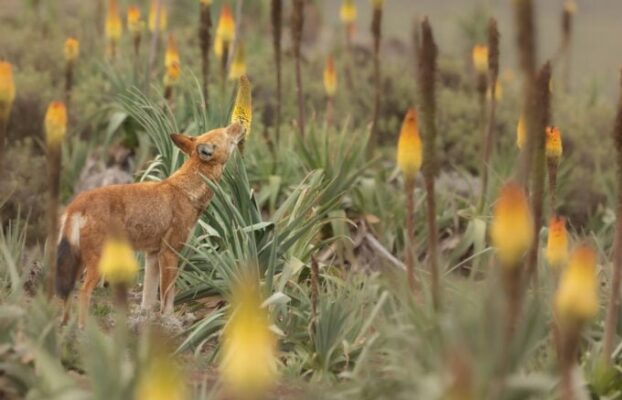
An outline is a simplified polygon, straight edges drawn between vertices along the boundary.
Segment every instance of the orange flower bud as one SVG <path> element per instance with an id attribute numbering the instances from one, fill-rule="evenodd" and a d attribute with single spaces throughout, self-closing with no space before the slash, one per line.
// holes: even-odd
<path id="1" fill-rule="evenodd" d="M 117 1 L 115 0 L 109 0 L 108 3 L 107 18 L 106 16 L 105 30 L 106 38 L 111 42 L 117 42 L 120 40 L 122 33 L 122 24 L 121 19 L 119 15 Z"/>
<path id="2" fill-rule="evenodd" d="M 549 224 L 547 244 L 545 258 L 552 269 L 560 269 L 566 265 L 568 258 L 568 241 L 565 218 L 555 216 L 551 218 Z"/>
<path id="3" fill-rule="evenodd" d="M 162 32 L 166 31 L 167 27 L 167 10 L 162 1 L 160 1 L 159 14 L 159 29 L 156 29 L 156 22 L 158 11 L 158 0 L 151 0 L 149 13 L 148 20 L 148 24 L 149 30 L 153 33 L 157 31 Z"/>
<path id="4" fill-rule="evenodd" d="M 585 322 L 593 317 L 597 314 L 599 306 L 598 293 L 598 282 L 596 272 L 597 255 L 589 246 L 582 245 L 575 250 L 572 254 L 567 268 L 563 272 L 558 289 L 555 296 L 555 311 L 559 320 L 562 325 L 572 325 Z"/>
<path id="5" fill-rule="evenodd" d="M 174 62 L 166 67 L 166 72 L 164 78 L 164 85 L 169 87 L 174 86 L 178 83 L 180 76 L 181 68 L 178 62 Z"/>
<path id="6" fill-rule="evenodd" d="M 328 97 L 332 97 L 335 95 L 337 87 L 337 77 L 333 57 L 329 56 L 327 59 L 323 77 L 324 81 L 324 85 L 325 91 Z"/>
<path id="7" fill-rule="evenodd" d="M 178 50 L 177 44 L 172 34 L 169 33 L 168 37 L 167 46 L 165 53 L 165 67 L 168 68 L 175 63 L 180 64 L 180 58 Z"/>
<path id="8" fill-rule="evenodd" d="M 547 159 L 557 160 L 557 161 L 561 158 L 563 151 L 562 141 L 561 134 L 559 128 L 552 126 L 546 128 L 546 145 L 545 150 Z"/>
<path id="9" fill-rule="evenodd" d="M 66 40 L 64 46 L 64 55 L 67 62 L 74 62 L 77 58 L 79 55 L 79 41 L 76 39 L 71 37 L 67 39 Z"/>
<path id="10" fill-rule="evenodd" d="M 490 236 L 498 257 L 502 265 L 509 268 L 513 268 L 517 267 L 523 255 L 530 247 L 533 241 L 534 229 L 534 224 L 527 198 L 522 188 L 517 183 L 508 183 L 501 190 L 500 196 L 495 205 L 493 213 L 493 219 L 490 231 Z"/>
<path id="11" fill-rule="evenodd" d="M 216 36 L 219 36 L 222 41 L 230 43 L 234 41 L 235 37 L 235 22 L 230 8 L 228 4 L 224 4 L 221 11 L 216 32 Z"/>
<path id="12" fill-rule="evenodd" d="M 343 23 L 347 25 L 351 24 L 355 22 L 357 18 L 357 9 L 354 0 L 343 0 L 340 10 L 340 18 Z"/>
<path id="13" fill-rule="evenodd" d="M 420 168 L 422 163 L 422 145 L 419 133 L 418 126 L 416 109 L 412 106 L 408 111 L 403 121 L 397 147 L 397 163 L 402 172 L 407 179 L 414 179 Z"/>
<path id="14" fill-rule="evenodd" d="M 16 92 L 13 77 L 12 66 L 9 62 L 0 61 L 0 123 L 7 121 L 14 101 Z"/>
<path id="15" fill-rule="evenodd" d="M 480 74 L 485 74 L 488 69 L 488 47 L 485 45 L 475 45 L 472 51 L 472 57 L 474 66 L 476 71 Z"/>
<path id="16" fill-rule="evenodd" d="M 520 115 L 518 123 L 517 125 L 516 136 L 516 144 L 520 151 L 521 150 L 522 150 L 526 142 L 526 132 L 525 119 L 524 115 Z"/>
<path id="17" fill-rule="evenodd" d="M 127 16 L 127 26 L 129 31 L 135 36 L 140 34 L 143 28 L 143 24 L 141 20 L 141 12 L 138 6 L 133 5 L 128 7 Z"/>
<path id="18" fill-rule="evenodd" d="M 49 147 L 60 145 L 66 133 L 67 125 L 67 111 L 64 103 L 59 101 L 53 101 L 48 108 L 45 117 L 45 127 L 47 143 Z"/>
<path id="19" fill-rule="evenodd" d="M 239 42 L 237 46 L 235 54 L 230 68 L 229 75 L 229 80 L 238 80 L 241 76 L 245 75 L 247 71 L 244 46 L 242 42 Z"/>

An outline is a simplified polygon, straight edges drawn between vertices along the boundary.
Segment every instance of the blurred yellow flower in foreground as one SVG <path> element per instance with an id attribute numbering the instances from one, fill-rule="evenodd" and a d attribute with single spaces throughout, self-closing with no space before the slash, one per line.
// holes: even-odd
<path id="1" fill-rule="evenodd" d="M 141 11 L 137 6 L 133 5 L 128 7 L 127 16 L 127 22 L 128 30 L 135 36 L 141 33 L 143 26 L 141 19 Z"/>
<path id="2" fill-rule="evenodd" d="M 250 279 L 246 279 L 238 287 L 234 288 L 229 318 L 223 333 L 222 357 L 220 367 L 222 379 L 228 392 L 236 398 L 245 399 L 260 399 L 274 385 L 277 378 L 276 363 L 276 341 L 274 335 L 271 331 L 267 312 L 261 305 L 261 299 L 258 284 Z"/>
<path id="3" fill-rule="evenodd" d="M 125 284 L 133 282 L 136 278 L 138 271 L 138 265 L 132 248 L 128 242 L 118 237 L 110 237 L 104 244 L 98 268 L 100 273 L 104 279 L 113 284 Z"/>
<path id="4" fill-rule="evenodd" d="M 597 314 L 599 306 L 598 301 L 598 284 L 596 272 L 597 255 L 589 246 L 583 245 L 574 250 L 571 256 L 568 267 L 563 272 L 558 289 L 555 296 L 555 311 L 559 320 L 562 325 L 569 325 L 586 322 Z"/>
<path id="5" fill-rule="evenodd" d="M 105 30 L 106 38 L 110 41 L 115 43 L 119 41 L 121 37 L 122 33 L 122 24 L 121 19 L 119 15 L 117 1 L 115 0 L 109 0 L 105 25 Z"/>
<path id="6" fill-rule="evenodd" d="M 246 63 L 245 51 L 244 46 L 242 42 L 238 42 L 233 60 L 230 67 L 229 76 L 229 80 L 237 80 L 242 76 L 246 74 L 247 70 Z"/>
<path id="7" fill-rule="evenodd" d="M 337 87 L 337 77 L 333 57 L 329 56 L 327 59 L 326 64 L 324 71 L 323 78 L 325 91 L 328 97 L 332 97 L 335 95 Z"/>
<path id="8" fill-rule="evenodd" d="M 187 398 L 185 380 L 175 360 L 169 353 L 169 348 L 163 343 L 156 342 L 153 346 L 155 348 L 155 352 L 148 361 L 140 376 L 136 391 L 136 400 L 183 400 Z"/>
<path id="9" fill-rule="evenodd" d="M 516 144 L 520 151 L 521 150 L 522 150 L 526 142 L 526 132 L 525 119 L 524 115 L 521 114 L 518 121 L 516 133 Z"/>
<path id="10" fill-rule="evenodd" d="M 246 137 L 250 134 L 252 119 L 252 86 L 250 81 L 246 75 L 242 75 L 239 79 L 238 88 L 234 105 L 231 117 L 231 123 L 238 122 L 244 127 Z"/>
<path id="11" fill-rule="evenodd" d="M 407 112 L 403 121 L 397 147 L 397 163 L 402 172 L 407 179 L 414 179 L 420 168 L 422 163 L 422 145 L 418 129 L 417 114 L 415 107 L 411 107 Z"/>
<path id="12" fill-rule="evenodd" d="M 534 232 L 534 225 L 528 201 L 522 188 L 517 183 L 508 183 L 501 190 L 500 196 L 497 201 L 494 208 L 492 224 L 490 230 L 490 236 L 497 255 L 500 261 L 505 267 L 512 268 L 517 267 L 524 253 L 528 250 L 532 243 Z"/>
<path id="13" fill-rule="evenodd" d="M 80 49 L 78 40 L 72 37 L 66 39 L 64 46 L 64 54 L 66 62 L 74 62 L 79 55 L 79 51 Z"/>
<path id="14" fill-rule="evenodd" d="M 232 43 L 235 38 L 235 22 L 230 8 L 228 4 L 224 4 L 221 11 L 219 19 L 216 34 L 217 38 L 218 36 L 224 42 Z"/>
<path id="15" fill-rule="evenodd" d="M 343 0 L 340 10 L 340 16 L 341 22 L 347 25 L 351 24 L 355 22 L 357 18 L 357 9 L 354 0 Z"/>
<path id="16" fill-rule="evenodd" d="M 561 158 L 563 151 L 562 141 L 561 134 L 559 128 L 552 126 L 546 128 L 546 143 L 545 147 L 546 157 L 549 159 L 557 160 L 557 161 Z"/>
<path id="17" fill-rule="evenodd" d="M 488 69 L 488 47 L 485 45 L 475 45 L 472 51 L 472 57 L 474 66 L 476 71 L 480 74 L 485 74 Z"/>
<path id="18" fill-rule="evenodd" d="M 173 35 L 169 33 L 167 43 L 165 54 L 165 67 L 168 68 L 175 63 L 180 64 L 180 58 L 176 41 Z"/>
<path id="19" fill-rule="evenodd" d="M 67 111 L 64 103 L 59 101 L 53 101 L 48 107 L 45 117 L 45 123 L 46 139 L 48 146 L 56 146 L 61 143 L 66 133 L 67 125 Z"/>
<path id="20" fill-rule="evenodd" d="M 545 257 L 550 267 L 554 269 L 560 269 L 566 265 L 568 258 L 568 239 L 565 219 L 557 216 L 555 216 L 550 219 L 548 230 L 548 236 Z"/>
<path id="21" fill-rule="evenodd" d="M 157 31 L 162 32 L 166 31 L 167 27 L 167 10 L 165 6 L 163 1 L 160 1 L 159 14 L 159 25 L 157 30 L 156 27 L 156 20 L 158 16 L 158 0 L 151 0 L 149 13 L 148 20 L 148 24 L 149 30 L 153 33 Z"/>
<path id="22" fill-rule="evenodd" d="M 12 65 L 9 63 L 4 61 L 0 61 L 0 121 L 5 121 L 7 120 L 12 108 L 16 93 L 14 82 Z"/>

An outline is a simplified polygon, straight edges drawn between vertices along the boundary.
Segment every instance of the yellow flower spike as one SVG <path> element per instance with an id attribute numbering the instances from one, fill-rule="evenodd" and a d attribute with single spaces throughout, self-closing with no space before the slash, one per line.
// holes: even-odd
<path id="1" fill-rule="evenodd" d="M 230 67 L 229 76 L 229 80 L 236 80 L 247 73 L 245 51 L 244 46 L 242 42 L 239 42 L 236 48 L 235 54 L 232 62 Z"/>
<path id="2" fill-rule="evenodd" d="M 247 138 L 250 133 L 252 120 L 252 86 L 250 81 L 246 75 L 244 75 L 239 78 L 238 88 L 234 105 L 231 117 L 231 123 L 238 122 L 245 128 L 245 134 Z"/>
<path id="3" fill-rule="evenodd" d="M 184 400 L 188 398 L 187 396 L 184 376 L 176 362 L 170 354 L 167 346 L 164 346 L 160 343 L 154 343 L 155 353 L 148 361 L 140 376 L 135 395 L 135 400 Z"/>
<path id="4" fill-rule="evenodd" d="M 246 399 L 253 399 L 262 398 L 275 383 L 277 378 L 276 363 L 276 341 L 274 335 L 270 329 L 270 324 L 267 312 L 261 305 L 262 301 L 258 284 L 250 279 L 246 279 L 238 287 L 234 288 L 229 318 L 223 332 L 223 338 L 222 357 L 220 365 L 221 376 L 227 391 L 233 398 Z"/>
<path id="5" fill-rule="evenodd" d="M 552 269 L 559 270 L 565 266 L 568 260 L 568 239 L 565 219 L 554 215 L 549 221 L 547 245 L 545 255 L 547 262 Z"/>
<path id="6" fill-rule="evenodd" d="M 201 4 L 205 6 L 210 6 L 212 4 L 212 0 L 200 0 L 200 4 Z"/>
<path id="7" fill-rule="evenodd" d="M 521 114 L 517 125 L 516 136 L 516 144 L 519 150 L 522 150 L 526 142 L 526 132 L 525 119 L 524 115 Z"/>
<path id="8" fill-rule="evenodd" d="M 570 258 L 568 266 L 564 271 L 560 280 L 560 284 L 555 296 L 554 302 L 556 315 L 561 325 L 569 325 L 580 324 L 587 321 L 592 318 L 597 314 L 599 306 L 598 295 L 598 282 L 596 272 L 597 255 L 589 246 L 583 245 L 574 250 Z"/>
<path id="9" fill-rule="evenodd" d="M 340 10 L 340 18 L 342 23 L 346 25 L 350 25 L 356 22 L 357 16 L 357 9 L 354 0 L 343 0 Z"/>
<path id="10" fill-rule="evenodd" d="M 135 36 L 141 33 L 143 26 L 141 19 L 141 11 L 137 6 L 133 5 L 128 7 L 127 16 L 127 26 L 129 31 Z"/>
<path id="11" fill-rule="evenodd" d="M 106 38 L 111 42 L 118 42 L 122 35 L 122 24 L 121 19 L 119 15 L 117 1 L 115 0 L 108 0 L 108 6 L 105 26 L 105 30 Z"/>
<path id="12" fill-rule="evenodd" d="M 156 29 L 157 9 L 157 0 L 151 0 L 149 13 L 148 20 L 148 24 L 149 30 L 153 33 L 157 31 L 162 32 L 166 31 L 167 27 L 167 10 L 165 6 L 163 1 L 160 2 L 160 12 L 159 29 Z"/>
<path id="13" fill-rule="evenodd" d="M 373 8 L 376 9 L 382 9 L 384 4 L 384 0 L 371 0 Z"/>
<path id="14" fill-rule="evenodd" d="M 563 152 L 563 148 L 561 134 L 559 128 L 552 126 L 546 128 L 546 145 L 545 149 L 546 157 L 549 159 L 557 161 L 561 158 Z"/>
<path id="15" fill-rule="evenodd" d="M 223 41 L 221 37 L 217 35 L 216 36 L 214 40 L 214 52 L 218 59 L 221 59 L 223 55 Z"/>
<path id="16" fill-rule="evenodd" d="M 406 114 L 402 125 L 397 148 L 397 163 L 404 176 L 409 179 L 413 179 L 418 172 L 422 164 L 422 145 L 418 127 L 417 114 L 415 107 L 411 107 Z"/>
<path id="17" fill-rule="evenodd" d="M 222 41 L 225 42 L 232 43 L 235 38 L 235 22 L 230 8 L 228 4 L 224 4 L 221 11 L 216 32 L 216 36 L 219 36 Z"/>
<path id="18" fill-rule="evenodd" d="M 485 74 L 488 69 L 488 47 L 485 45 L 475 45 L 472 51 L 472 55 L 473 63 L 476 71 L 480 74 Z"/>
<path id="19" fill-rule="evenodd" d="M 167 47 L 165 53 L 165 67 L 168 68 L 176 63 L 180 65 L 180 58 L 176 41 L 173 35 L 169 33 L 167 43 Z"/>
<path id="20" fill-rule="evenodd" d="M 48 147 L 55 147 L 60 145 L 66 133 L 67 127 L 67 112 L 65 104 L 59 101 L 53 101 L 48 107 L 45 117 L 45 122 L 44 122 Z"/>
<path id="21" fill-rule="evenodd" d="M 534 224 L 527 198 L 522 188 L 517 183 L 507 183 L 501 190 L 500 196 L 497 201 L 494 208 L 492 224 L 490 228 L 490 236 L 492 243 L 500 262 L 504 267 L 511 268 L 517 268 L 523 255 L 530 247 L 532 243 L 534 232 Z"/>
<path id="22" fill-rule="evenodd" d="M 337 89 L 337 77 L 333 57 L 329 56 L 327 59 L 326 64 L 324 71 L 323 77 L 325 92 L 328 97 L 334 97 Z"/>
<path id="23" fill-rule="evenodd" d="M 75 62 L 75 61 L 79 55 L 79 51 L 80 49 L 78 40 L 72 37 L 67 38 L 64 44 L 64 54 L 66 62 Z"/>
<path id="24" fill-rule="evenodd" d="M 166 68 L 166 72 L 164 78 L 164 86 L 171 87 L 169 86 L 174 86 L 178 83 L 180 76 L 181 72 L 181 68 L 179 62 L 174 62 L 167 67 Z"/>
<path id="25" fill-rule="evenodd" d="M 138 271 L 138 265 L 132 248 L 127 241 L 118 237 L 110 237 L 104 244 L 98 268 L 100 273 L 104 279 L 112 284 L 127 284 L 133 282 L 136 278 Z"/>
<path id="26" fill-rule="evenodd" d="M 11 111 L 13 103 L 15 98 L 16 92 L 13 76 L 13 69 L 11 64 L 4 61 L 0 61 L 0 122 L 5 121 L 6 122 Z"/>

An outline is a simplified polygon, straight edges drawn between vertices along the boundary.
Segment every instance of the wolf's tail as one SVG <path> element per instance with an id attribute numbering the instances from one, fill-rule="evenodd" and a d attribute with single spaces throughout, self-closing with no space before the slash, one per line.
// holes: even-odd
<path id="1" fill-rule="evenodd" d="M 56 292 L 58 296 L 64 300 L 68 298 L 74 288 L 78 273 L 80 264 L 79 255 L 77 251 L 73 249 L 68 239 L 63 235 L 57 247 L 56 272 Z"/>

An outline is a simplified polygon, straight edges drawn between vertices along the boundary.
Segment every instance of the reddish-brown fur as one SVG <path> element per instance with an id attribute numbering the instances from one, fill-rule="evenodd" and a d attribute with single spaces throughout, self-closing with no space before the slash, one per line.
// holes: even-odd
<path id="1" fill-rule="evenodd" d="M 189 157 L 178 171 L 163 181 L 108 186 L 81 193 L 70 203 L 63 217 L 58 248 L 65 246 L 62 252 L 66 257 L 70 252 L 78 265 L 73 268 L 67 266 L 70 262 L 59 258 L 57 265 L 57 281 L 65 283 L 64 289 L 59 287 L 59 295 L 65 298 L 65 322 L 68 317 L 70 292 L 77 277 L 83 270 L 85 278 L 79 297 L 80 308 L 79 323 L 83 326 L 90 302 L 90 296 L 100 279 L 98 265 L 104 241 L 115 230 L 121 229 L 136 251 L 144 251 L 146 260 L 142 307 L 148 309 L 155 304 L 159 277 L 161 308 L 162 313 L 169 313 L 173 311 L 174 289 L 178 263 L 177 254 L 181 250 L 200 215 L 211 199 L 212 192 L 202 176 L 214 181 L 219 181 L 225 164 L 244 133 L 241 126 L 236 123 L 226 128 L 216 129 L 197 137 L 171 135 L 173 142 Z"/>

